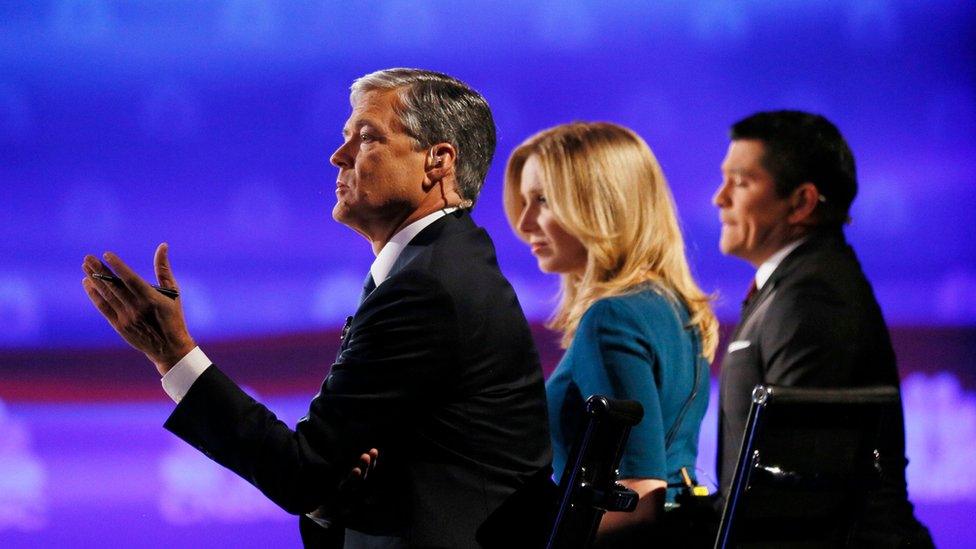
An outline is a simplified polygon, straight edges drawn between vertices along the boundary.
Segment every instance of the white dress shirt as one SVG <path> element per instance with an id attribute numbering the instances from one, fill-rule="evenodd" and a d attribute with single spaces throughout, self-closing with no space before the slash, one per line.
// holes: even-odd
<path id="1" fill-rule="evenodd" d="M 803 237 L 788 244 L 776 252 L 768 259 L 760 265 L 755 274 L 756 289 L 759 290 L 764 286 L 780 263 L 794 250 L 808 238 Z"/>
<path id="2" fill-rule="evenodd" d="M 388 278 L 390 271 L 403 250 L 411 240 L 425 228 L 442 217 L 456 210 L 456 207 L 448 207 L 434 212 L 408 225 L 396 233 L 380 250 L 370 268 L 370 272 L 377 287 Z M 161 379 L 163 389 L 177 405 L 187 393 L 194 382 L 212 363 L 199 347 L 195 347 L 179 361 Z"/>

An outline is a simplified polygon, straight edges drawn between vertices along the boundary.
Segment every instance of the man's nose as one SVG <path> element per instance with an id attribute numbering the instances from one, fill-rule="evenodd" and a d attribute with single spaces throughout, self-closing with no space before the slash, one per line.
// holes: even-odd
<path id="1" fill-rule="evenodd" d="M 720 208 L 725 206 L 729 203 L 726 194 L 726 185 L 723 181 L 716 190 L 712 197 L 712 204 L 715 206 Z"/>
<path id="2" fill-rule="evenodd" d="M 342 143 L 330 157 L 330 163 L 335 166 L 341 168 L 350 168 L 353 164 L 353 157 L 349 152 L 347 147 L 348 143 Z"/>

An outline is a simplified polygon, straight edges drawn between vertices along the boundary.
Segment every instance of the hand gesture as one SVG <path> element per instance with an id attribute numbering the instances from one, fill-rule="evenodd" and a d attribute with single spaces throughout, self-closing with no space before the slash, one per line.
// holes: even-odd
<path id="1" fill-rule="evenodd" d="M 136 349 L 143 352 L 155 365 L 161 375 L 166 373 L 184 356 L 196 346 L 186 327 L 180 298 L 165 296 L 140 277 L 117 256 L 109 251 L 103 255 L 105 263 L 90 255 L 85 256 L 82 267 L 87 276 L 83 279 L 82 284 L 88 296 L 99 311 L 126 342 Z M 168 245 L 164 243 L 157 247 L 154 259 L 155 273 L 159 287 L 178 291 L 178 285 L 172 273 L 168 258 Z M 113 270 L 118 279 L 113 281 L 102 278 L 93 278 L 95 274 L 113 276 Z"/>

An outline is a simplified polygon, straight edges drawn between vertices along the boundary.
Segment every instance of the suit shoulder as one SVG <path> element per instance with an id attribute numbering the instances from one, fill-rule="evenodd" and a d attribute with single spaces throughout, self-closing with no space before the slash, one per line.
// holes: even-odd
<path id="1" fill-rule="evenodd" d="M 840 282 L 847 282 L 854 279 L 865 279 L 864 273 L 853 249 L 842 240 L 827 240 L 826 242 L 816 243 L 810 249 L 798 248 L 796 257 L 790 256 L 784 262 L 784 266 L 788 266 L 785 278 L 801 281 L 820 280 L 834 280 Z"/>
<path id="2" fill-rule="evenodd" d="M 481 228 L 472 226 L 471 230 L 446 234 L 426 249 L 418 259 L 409 266 L 413 269 L 423 269 L 443 282 L 445 286 L 454 290 L 470 291 L 474 285 L 490 283 L 499 283 L 504 280 L 498 265 L 493 244 L 488 234 Z"/>
<path id="3" fill-rule="evenodd" d="M 765 315 L 764 327 L 761 331 L 765 340 L 780 343 L 793 338 L 818 339 L 840 343 L 851 338 L 859 337 L 865 326 L 883 323 L 881 312 L 869 283 L 861 271 L 855 258 L 835 251 L 804 257 L 804 263 L 777 282 L 774 294 Z"/>
<path id="4" fill-rule="evenodd" d="M 817 303 L 842 306 L 861 302 L 866 299 L 874 301 L 872 288 L 853 253 L 846 253 L 840 250 L 828 250 L 803 258 L 789 273 L 776 282 L 777 299 L 773 303 L 795 302 L 801 307 L 805 301 L 812 300 Z"/>

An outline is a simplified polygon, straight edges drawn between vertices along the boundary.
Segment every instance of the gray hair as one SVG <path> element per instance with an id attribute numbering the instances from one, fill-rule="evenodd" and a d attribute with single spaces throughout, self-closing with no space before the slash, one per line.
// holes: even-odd
<path id="1" fill-rule="evenodd" d="M 356 79 L 351 86 L 350 101 L 355 104 L 363 94 L 376 90 L 396 90 L 399 98 L 397 113 L 405 130 L 418 144 L 418 148 L 426 148 L 438 143 L 450 143 L 457 151 L 456 169 L 457 173 L 457 190 L 468 206 L 474 205 L 483 184 L 496 147 L 496 129 L 488 103 L 480 94 L 461 81 L 445 74 L 426 70 L 405 68 L 393 68 L 374 72 Z"/>

